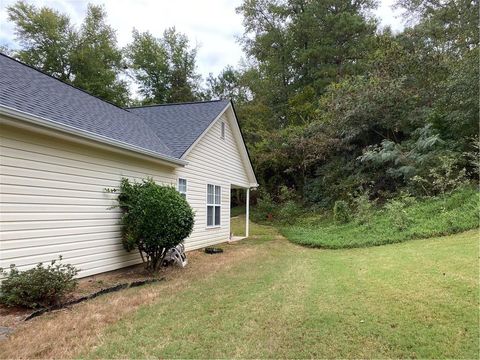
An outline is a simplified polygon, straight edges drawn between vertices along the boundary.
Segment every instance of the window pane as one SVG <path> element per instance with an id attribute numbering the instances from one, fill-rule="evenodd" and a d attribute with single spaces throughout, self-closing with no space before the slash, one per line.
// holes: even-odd
<path id="1" fill-rule="evenodd" d="M 219 204 L 220 206 L 221 202 L 221 187 L 219 186 L 215 186 L 215 204 Z"/>
<path id="2" fill-rule="evenodd" d="M 213 217 L 214 207 L 212 206 L 207 206 L 207 226 L 213 226 Z"/>
<path id="3" fill-rule="evenodd" d="M 216 226 L 220 225 L 221 215 L 221 208 L 220 206 L 216 206 L 215 209 L 215 224 Z"/>
<path id="4" fill-rule="evenodd" d="M 209 184 L 207 186 L 207 204 L 213 204 L 214 202 L 214 186 Z"/>
<path id="5" fill-rule="evenodd" d="M 221 124 L 221 138 L 224 139 L 225 137 L 225 124 L 223 121 Z"/>
<path id="6" fill-rule="evenodd" d="M 179 178 L 178 183 L 178 191 L 182 193 L 186 193 L 187 191 L 187 180 L 185 179 Z"/>

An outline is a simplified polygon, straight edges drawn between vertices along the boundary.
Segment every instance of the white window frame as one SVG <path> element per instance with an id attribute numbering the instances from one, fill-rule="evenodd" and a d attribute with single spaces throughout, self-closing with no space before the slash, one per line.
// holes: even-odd
<path id="1" fill-rule="evenodd" d="M 226 127 L 226 123 L 222 121 L 221 124 L 221 128 L 220 132 L 221 132 L 220 136 L 223 140 L 225 139 Z"/>
<path id="2" fill-rule="evenodd" d="M 188 182 L 186 178 L 178 178 L 177 183 L 177 191 L 186 198 L 187 196 Z M 181 180 L 184 180 L 185 182 L 185 188 L 183 192 L 180 186 L 180 185 Z"/>
<path id="3" fill-rule="evenodd" d="M 206 222 L 207 228 L 217 228 L 221 227 L 222 222 L 221 217 L 222 205 L 221 203 L 222 197 L 221 193 L 223 188 L 219 185 L 210 183 L 207 183 L 206 190 Z M 208 211 L 211 206 L 212 210 L 212 223 L 210 226 L 208 223 Z M 213 186 L 213 198 L 209 200 L 209 186 Z M 219 222 L 216 225 L 216 215 L 218 211 L 218 218 Z"/>

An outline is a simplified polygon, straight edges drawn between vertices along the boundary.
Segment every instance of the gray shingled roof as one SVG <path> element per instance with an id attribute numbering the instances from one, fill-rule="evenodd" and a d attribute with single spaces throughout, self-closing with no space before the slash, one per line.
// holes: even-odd
<path id="1" fill-rule="evenodd" d="M 50 121 L 70 126 L 80 130 L 86 131 L 166 156 L 175 156 L 166 144 L 156 134 L 157 130 L 152 131 L 143 119 L 133 113 L 113 105 L 56 79 L 4 55 L 0 53 L 0 104 L 18 110 L 47 119 Z"/>
<path id="2" fill-rule="evenodd" d="M 229 104 L 229 100 L 218 100 L 214 101 L 188 103 L 157 105 L 131 108 L 126 109 L 142 117 L 155 133 L 172 151 L 175 157 L 180 158 L 211 123 L 225 108 Z"/>

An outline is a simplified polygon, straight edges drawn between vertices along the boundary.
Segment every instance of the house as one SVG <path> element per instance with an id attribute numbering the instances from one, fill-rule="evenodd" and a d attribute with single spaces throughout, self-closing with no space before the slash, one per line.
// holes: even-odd
<path id="1" fill-rule="evenodd" d="M 191 250 L 227 241 L 231 235 L 230 226 L 230 191 L 235 188 L 245 189 L 248 198 L 250 189 L 258 186 L 242 136 L 232 103 L 226 100 L 148 106 L 125 109 L 113 105 L 4 55 L 0 55 L 0 153 L 1 157 L 0 180 L 0 267 L 7 267 L 13 262 L 22 270 L 62 255 L 66 263 L 70 263 L 81 269 L 80 276 L 86 276 L 135 264 L 140 261 L 138 253 L 128 253 L 121 247 L 120 210 L 110 208 L 116 203 L 114 194 L 106 192 L 105 188 L 118 187 L 122 177 L 139 180 L 150 176 L 158 183 L 176 186 L 195 210 L 195 224 L 191 236 L 185 241 L 186 249 Z M 245 232 L 248 237 L 248 220 Z"/>

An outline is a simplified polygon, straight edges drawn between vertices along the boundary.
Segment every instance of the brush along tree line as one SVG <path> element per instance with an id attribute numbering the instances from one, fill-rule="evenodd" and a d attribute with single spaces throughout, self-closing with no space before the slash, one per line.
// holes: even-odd
<path id="1" fill-rule="evenodd" d="M 118 46 L 114 29 L 108 23 L 105 8 L 89 5 L 83 24 L 75 27 L 68 16 L 48 7 L 38 7 L 20 1 L 8 7 L 8 16 L 15 29 L 19 46 L 18 50 L 6 50 L 21 60 L 119 105 L 176 102 L 229 97 L 233 100 L 260 185 L 274 202 L 281 202 L 280 189 L 284 186 L 295 191 L 295 202 L 332 210 L 336 200 L 347 200 L 351 193 L 368 190 L 371 199 L 384 200 L 407 190 L 415 196 L 436 195 L 435 176 L 448 162 L 454 174 L 464 170 L 467 179 L 478 179 L 479 83 L 478 0 L 445 1 L 427 0 L 397 0 L 396 5 L 403 15 L 404 28 L 395 31 L 381 25 L 372 14 L 378 4 L 371 0 L 244 0 L 236 10 L 243 19 L 244 33 L 239 39 L 245 59 L 240 66 L 228 66 L 217 75 L 210 74 L 202 86 L 201 76 L 196 72 L 197 48 L 192 47 L 188 38 L 174 29 L 167 29 L 162 35 L 133 30 L 131 42 L 122 49 Z M 141 99 L 130 99 L 128 81 L 136 82 Z"/>

